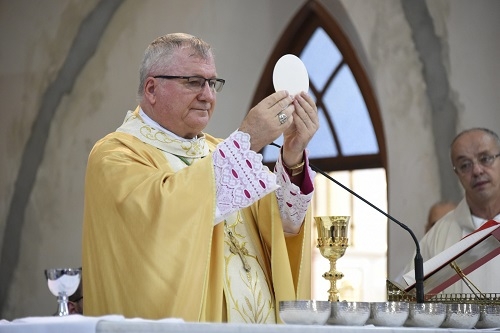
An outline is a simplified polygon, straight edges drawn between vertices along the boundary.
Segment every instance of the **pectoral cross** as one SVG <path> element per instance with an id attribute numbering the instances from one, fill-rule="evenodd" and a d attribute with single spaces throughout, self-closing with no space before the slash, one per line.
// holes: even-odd
<path id="1" fill-rule="evenodd" d="M 234 254 L 238 254 L 243 264 L 243 266 L 246 272 L 250 272 L 251 268 L 246 259 L 245 255 L 248 255 L 248 250 L 243 246 L 245 245 L 240 245 L 237 240 L 234 236 L 231 231 L 228 230 L 227 234 L 228 234 L 230 241 L 230 252 Z"/>

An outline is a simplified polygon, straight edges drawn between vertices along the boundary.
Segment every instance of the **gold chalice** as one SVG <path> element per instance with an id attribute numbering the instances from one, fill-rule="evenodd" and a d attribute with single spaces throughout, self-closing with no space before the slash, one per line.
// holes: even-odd
<path id="1" fill-rule="evenodd" d="M 329 297 L 328 300 L 332 302 L 335 301 L 339 301 L 339 292 L 336 286 L 336 282 L 345 276 L 340 272 L 336 270 L 336 261 L 343 256 L 348 245 L 348 239 L 347 235 L 349 216 L 321 216 L 319 217 L 314 217 L 316 224 L 318 235 L 317 246 L 320 250 L 322 256 L 330 260 L 330 270 L 322 275 L 326 280 L 330 281 Z"/>

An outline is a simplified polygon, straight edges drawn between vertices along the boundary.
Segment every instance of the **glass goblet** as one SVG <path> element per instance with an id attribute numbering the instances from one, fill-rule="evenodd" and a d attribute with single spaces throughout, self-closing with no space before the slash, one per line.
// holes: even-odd
<path id="1" fill-rule="evenodd" d="M 68 297 L 75 293 L 80 283 L 81 277 L 81 268 L 53 268 L 51 269 L 46 269 L 45 274 L 49 289 L 53 295 L 57 297 L 58 307 L 57 316 L 64 316 L 69 315 L 68 304 Z"/>

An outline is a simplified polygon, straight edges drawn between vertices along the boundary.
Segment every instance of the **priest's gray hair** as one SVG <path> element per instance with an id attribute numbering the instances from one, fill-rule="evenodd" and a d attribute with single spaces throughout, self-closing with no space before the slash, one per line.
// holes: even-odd
<path id="1" fill-rule="evenodd" d="M 194 51 L 194 55 L 206 59 L 213 56 L 213 52 L 211 46 L 201 39 L 192 35 L 184 33 L 172 33 L 157 38 L 151 42 L 145 51 L 140 67 L 139 76 L 140 74 L 139 81 L 138 94 L 139 100 L 143 97 L 146 78 L 152 75 L 170 75 L 170 73 L 161 73 L 159 71 L 166 67 L 175 50 L 185 46 L 189 47 Z"/>

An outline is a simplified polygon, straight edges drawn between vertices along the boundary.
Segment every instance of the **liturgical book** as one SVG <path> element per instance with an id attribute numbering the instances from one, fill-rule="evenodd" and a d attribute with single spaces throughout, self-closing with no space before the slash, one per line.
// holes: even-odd
<path id="1" fill-rule="evenodd" d="M 500 254 L 500 224 L 494 221 L 489 221 L 487 224 L 476 231 L 464 237 L 458 242 L 432 258 L 424 262 L 424 286 L 425 294 L 430 295 L 434 295 L 442 291 L 462 278 L 452 266 L 457 267 L 465 276 Z M 405 291 L 411 291 L 415 286 L 415 271 L 413 270 L 403 275 L 403 278 L 408 285 Z"/>

